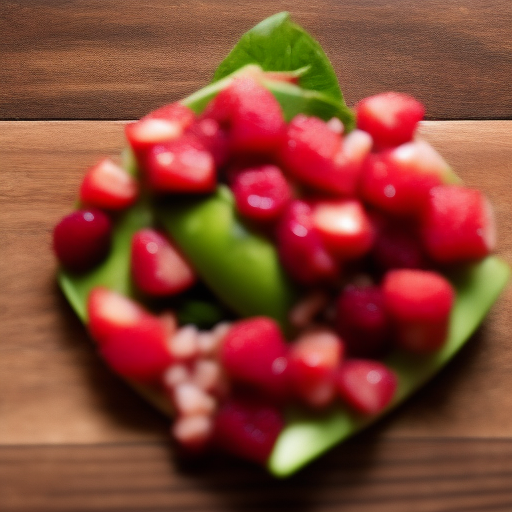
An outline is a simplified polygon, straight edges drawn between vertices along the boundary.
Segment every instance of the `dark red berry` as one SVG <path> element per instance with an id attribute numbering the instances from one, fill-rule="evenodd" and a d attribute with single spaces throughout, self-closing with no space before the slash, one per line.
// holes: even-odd
<path id="1" fill-rule="evenodd" d="M 104 213 L 96 208 L 86 210 L 78 210 L 64 217 L 56 226 L 53 233 L 53 247 L 57 257 L 62 265 L 73 272 L 85 272 L 100 263 L 107 255 L 110 249 L 112 228 L 110 218 Z"/>
<path id="2" fill-rule="evenodd" d="M 278 167 L 271 165 L 262 166 L 262 167 L 247 169 L 238 173 L 234 178 L 232 188 L 235 198 L 237 208 L 241 215 L 248 218 L 256 221 L 269 222 L 277 220 L 292 197 L 291 189 L 286 179 Z"/>
<path id="3" fill-rule="evenodd" d="M 381 288 L 376 286 L 361 286 L 349 285 L 341 292 L 336 305 L 336 325 L 346 344 L 347 350 L 350 356 L 359 357 L 373 357 L 380 356 L 387 346 L 389 334 L 389 320 L 385 309 L 384 298 Z"/>

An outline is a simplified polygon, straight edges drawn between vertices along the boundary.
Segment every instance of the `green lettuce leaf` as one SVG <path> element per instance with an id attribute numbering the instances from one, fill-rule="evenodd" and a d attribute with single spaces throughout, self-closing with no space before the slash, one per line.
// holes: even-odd
<path id="1" fill-rule="evenodd" d="M 266 71 L 293 71 L 306 67 L 305 72 L 301 75 L 300 84 L 303 88 L 320 92 L 338 101 L 343 102 L 343 98 L 334 69 L 318 42 L 299 26 L 290 21 L 288 12 L 281 12 L 264 20 L 244 34 L 236 45 L 217 69 L 214 75 L 214 81 L 219 80 L 248 64 L 258 64 Z"/>

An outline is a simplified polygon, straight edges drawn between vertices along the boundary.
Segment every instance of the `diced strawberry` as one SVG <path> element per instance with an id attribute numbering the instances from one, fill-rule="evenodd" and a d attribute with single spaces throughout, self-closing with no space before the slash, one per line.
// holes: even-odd
<path id="1" fill-rule="evenodd" d="M 335 167 L 332 179 L 335 183 L 336 190 L 341 194 L 347 196 L 352 197 L 357 195 L 362 172 L 362 168 L 365 160 L 372 148 L 373 142 L 371 136 L 367 133 L 361 130 L 354 130 L 342 138 L 342 143 L 341 147 L 335 155 L 334 160 Z M 325 191 L 329 193 L 326 187 Z"/>
<path id="2" fill-rule="evenodd" d="M 277 231 L 277 246 L 282 265 L 289 274 L 298 282 L 305 285 L 309 285 L 335 281 L 338 277 L 340 272 L 339 265 L 332 256 L 328 253 L 323 244 L 320 235 L 313 226 L 312 209 L 306 202 L 296 200 L 291 202 L 280 220 Z"/>
<path id="3" fill-rule="evenodd" d="M 383 290 L 386 309 L 393 325 L 397 345 L 406 350 L 416 353 L 428 353 L 438 349 L 444 344 L 447 338 L 450 314 L 455 295 L 452 285 L 441 275 L 432 271 L 402 269 L 389 271 L 385 276 L 383 282 Z"/>
<path id="4" fill-rule="evenodd" d="M 313 226 L 319 234 L 326 249 L 336 257 L 344 260 L 357 258 L 362 256 L 368 252 L 373 244 L 374 236 L 373 228 L 362 204 L 356 200 L 333 200 L 329 201 L 323 200 L 314 203 L 312 214 Z"/>
<path id="5" fill-rule="evenodd" d="M 270 455 L 277 438 L 284 426 L 284 422 L 281 413 L 276 407 L 247 398 L 232 398 L 222 405 L 215 419 L 214 438 L 218 446 L 232 454 L 259 464 L 265 464 Z"/>
<path id="6" fill-rule="evenodd" d="M 262 222 L 269 222 L 276 221 L 282 213 L 286 206 L 292 198 L 292 191 L 286 179 L 278 167 L 270 165 L 266 165 L 258 168 L 247 169 L 238 173 L 234 179 L 232 187 L 237 209 L 241 215 L 249 219 Z"/>
<path id="7" fill-rule="evenodd" d="M 152 112 L 135 122 L 125 125 L 125 134 L 136 157 L 138 163 L 140 167 L 144 168 L 146 155 L 148 150 L 155 145 L 173 140 L 179 138 L 190 125 L 194 122 L 195 116 L 192 110 L 185 106 L 179 103 L 174 103 L 164 106 Z"/>
<path id="8" fill-rule="evenodd" d="M 89 168 L 81 184 L 79 195 L 82 203 L 102 209 L 111 210 L 121 210 L 129 207 L 135 202 L 138 196 L 138 183 L 126 170 L 116 164 L 110 158 L 106 158 Z"/>
<path id="9" fill-rule="evenodd" d="M 335 393 L 334 371 L 341 363 L 344 352 L 344 346 L 342 340 L 332 331 L 328 329 L 317 329 L 303 334 L 291 345 L 289 353 L 289 374 L 292 390 L 304 403 L 316 408 L 324 408 L 334 401 Z"/>
<path id="10" fill-rule="evenodd" d="M 204 148 L 210 152 L 218 169 L 224 166 L 228 160 L 229 154 L 229 140 L 227 131 L 221 127 L 219 123 L 215 119 L 204 117 L 199 119 L 189 128 L 189 132 L 195 136 L 204 147 Z"/>
<path id="11" fill-rule="evenodd" d="M 220 92 L 210 103 L 204 113 L 204 118 L 212 118 L 219 122 L 221 126 L 227 128 L 229 136 L 231 150 L 235 152 L 249 152 L 272 153 L 281 145 L 286 127 L 281 107 L 273 95 L 252 76 L 239 76 L 228 87 Z"/>
<path id="12" fill-rule="evenodd" d="M 364 164 L 361 179 L 361 193 L 363 200 L 391 214 L 415 215 L 423 211 L 426 205 L 431 188 L 440 184 L 449 179 L 451 171 L 449 166 L 433 147 L 424 141 L 413 141 L 383 152 L 369 155 Z"/>
<path id="13" fill-rule="evenodd" d="M 393 371 L 382 363 L 368 359 L 353 359 L 344 361 L 337 373 L 337 385 L 339 394 L 344 401 L 358 412 L 365 415 L 371 415 L 378 414 L 384 410 L 390 403 L 396 390 L 397 384 L 397 379 Z"/>
<path id="14" fill-rule="evenodd" d="M 294 178 L 306 185 L 333 194 L 349 195 L 354 191 L 354 177 L 352 171 L 345 173 L 337 169 L 335 159 L 342 151 L 342 140 L 339 134 L 330 129 L 329 125 L 320 119 L 299 114 L 289 123 L 284 143 L 280 153 L 280 157 L 286 171 Z"/>
<path id="15" fill-rule="evenodd" d="M 233 324 L 225 336 L 220 353 L 220 360 L 228 376 L 237 382 L 248 385 L 267 393 L 271 396 L 280 399 L 287 395 L 287 348 L 284 339 L 278 326 L 272 319 L 265 317 L 254 317 L 249 319 L 239 321 Z"/>
<path id="16" fill-rule="evenodd" d="M 88 326 L 92 336 L 98 344 L 100 353 L 111 368 L 121 376 L 141 382 L 158 382 L 163 373 L 172 362 L 172 358 L 167 346 L 167 331 L 162 321 L 148 312 L 138 304 L 130 299 L 116 292 L 99 287 L 92 290 L 89 296 L 87 305 L 88 317 Z"/>
<path id="17" fill-rule="evenodd" d="M 204 148 L 197 138 L 187 135 L 173 141 L 156 145 L 149 150 L 146 159 L 146 173 L 149 186 L 153 191 L 161 193 L 173 193 L 177 192 L 188 193 L 203 193 L 213 191 L 216 185 L 216 173 L 215 164 L 211 153 Z"/>
<path id="18" fill-rule="evenodd" d="M 61 219 L 54 229 L 53 234 L 53 249 L 60 263 L 69 270 L 75 272 L 84 272 L 91 269 L 103 261 L 109 253 L 111 245 L 112 224 L 108 216 L 100 210 L 93 208 L 75 211 Z"/>
<path id="19" fill-rule="evenodd" d="M 365 98 L 355 106 L 357 127 L 366 131 L 373 137 L 376 146 L 380 149 L 396 146 L 412 140 L 417 124 L 422 120 L 425 113 L 425 107 L 417 100 L 407 94 L 392 92 L 388 92 Z"/>
<path id="20" fill-rule="evenodd" d="M 363 286 L 349 285 L 343 289 L 337 300 L 336 307 L 336 323 L 338 331 L 345 342 L 348 354 L 354 357 L 377 357 L 382 355 L 388 345 L 389 339 L 389 320 L 385 307 L 382 289 L 377 286 Z"/>
<path id="21" fill-rule="evenodd" d="M 378 268 L 385 271 L 397 268 L 424 269 L 428 267 L 428 259 L 426 255 L 420 238 L 419 229 L 416 223 L 408 223 L 405 219 L 401 218 L 386 217 L 375 214 L 371 216 L 376 235 L 372 250 L 372 257 Z"/>
<path id="22" fill-rule="evenodd" d="M 131 269 L 135 284 L 141 291 L 152 296 L 166 296 L 178 294 L 193 285 L 196 279 L 195 273 L 191 266 L 169 240 L 158 232 L 147 227 L 135 233 L 132 239 L 131 252 Z"/>
<path id="23" fill-rule="evenodd" d="M 453 263 L 470 261 L 482 258 L 491 253 L 495 247 L 496 236 L 493 209 L 489 201 L 480 191 L 459 186 L 439 186 L 431 190 L 427 207 L 424 215 L 422 233 L 425 246 L 431 257 L 439 263 Z"/>

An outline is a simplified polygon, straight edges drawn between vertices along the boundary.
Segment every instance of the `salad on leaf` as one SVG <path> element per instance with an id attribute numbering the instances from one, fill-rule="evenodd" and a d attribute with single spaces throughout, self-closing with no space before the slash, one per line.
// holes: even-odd
<path id="1" fill-rule="evenodd" d="M 508 281 L 509 266 L 493 255 L 496 239 L 492 205 L 482 192 L 465 186 L 442 156 L 416 133 L 426 109 L 407 93 L 386 92 L 361 100 L 353 110 L 346 107 L 333 67 L 317 42 L 283 12 L 263 21 L 244 35 L 215 72 L 213 82 L 179 102 L 163 106 L 125 127 L 128 148 L 117 158 L 106 157 L 87 170 L 79 190 L 79 207 L 57 224 L 52 238 L 59 264 L 58 283 L 110 368 L 172 418 L 171 436 L 190 453 L 223 450 L 267 467 L 273 475 L 284 478 L 396 407 L 442 368 L 470 338 Z"/>

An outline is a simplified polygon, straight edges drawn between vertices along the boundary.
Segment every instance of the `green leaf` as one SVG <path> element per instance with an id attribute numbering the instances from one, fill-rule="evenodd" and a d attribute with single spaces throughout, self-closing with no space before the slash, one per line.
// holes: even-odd
<path id="1" fill-rule="evenodd" d="M 334 69 L 318 42 L 299 26 L 290 21 L 288 12 L 281 12 L 264 20 L 243 35 L 239 41 L 217 69 L 214 76 L 214 81 L 221 79 L 248 64 L 258 64 L 266 71 L 294 71 L 304 67 L 309 67 L 300 78 L 301 87 L 323 93 L 343 103 L 343 98 Z"/>
<path id="2" fill-rule="evenodd" d="M 506 262 L 494 257 L 488 257 L 480 263 L 460 271 L 457 275 L 449 276 L 456 289 L 456 300 L 451 316 L 449 337 L 442 349 L 428 357 L 420 357 L 397 351 L 391 354 L 385 361 L 397 374 L 399 385 L 392 404 L 380 415 L 368 418 L 357 415 L 341 406 L 320 416 L 291 411 L 289 421 L 277 441 L 268 463 L 268 468 L 277 477 L 288 477 L 332 447 L 372 423 L 402 402 L 429 380 L 459 351 L 482 321 L 508 281 L 510 270 Z"/>

